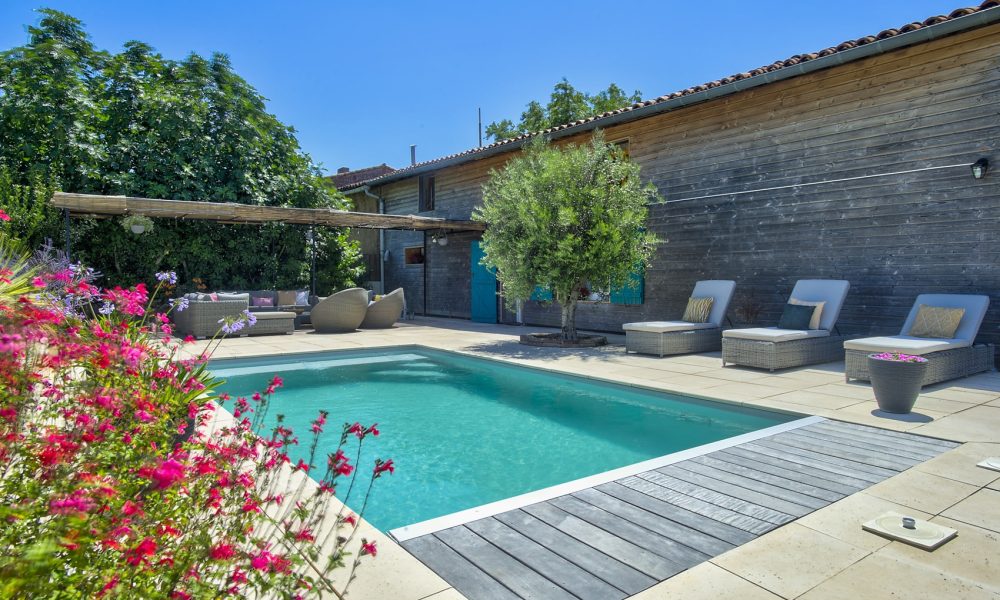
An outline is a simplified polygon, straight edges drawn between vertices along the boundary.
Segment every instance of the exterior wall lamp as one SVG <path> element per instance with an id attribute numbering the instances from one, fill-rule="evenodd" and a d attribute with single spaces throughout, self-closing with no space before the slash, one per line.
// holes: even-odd
<path id="1" fill-rule="evenodd" d="M 971 169 L 973 177 L 978 180 L 984 178 L 988 171 L 989 167 L 989 162 L 987 158 L 981 158 L 971 165 Z"/>

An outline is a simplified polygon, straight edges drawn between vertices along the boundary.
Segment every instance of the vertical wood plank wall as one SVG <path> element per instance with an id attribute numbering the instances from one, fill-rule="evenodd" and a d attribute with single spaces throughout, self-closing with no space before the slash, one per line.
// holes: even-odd
<path id="1" fill-rule="evenodd" d="M 646 300 L 642 306 L 582 305 L 578 313 L 580 327 L 613 331 L 630 321 L 679 318 L 695 280 L 709 278 L 735 279 L 738 283 L 733 308 L 752 296 L 762 309 L 758 323 L 774 324 L 797 278 L 844 278 L 853 284 L 839 323 L 845 333 L 896 333 L 916 295 L 925 292 L 987 293 L 994 298 L 979 338 L 1000 343 L 1000 25 L 993 25 L 606 129 L 607 140 L 629 139 L 631 157 L 642 166 L 642 177 L 654 183 L 667 200 L 972 162 L 985 155 L 994 168 L 984 180 L 975 181 L 964 167 L 653 206 L 649 226 L 664 240 L 646 277 Z M 402 267 L 403 246 L 422 243 L 421 233 L 390 231 L 386 235 L 392 257 L 387 266 L 388 287 L 403 286 L 416 313 L 423 312 L 422 268 L 428 268 L 428 314 L 469 317 L 468 243 L 429 248 L 426 267 Z M 436 171 L 436 210 L 428 215 L 468 219 L 491 169 L 501 167 L 510 154 L 470 162 Z M 390 213 L 417 213 L 417 182 L 413 178 L 381 187 Z M 530 302 L 523 314 L 530 324 L 558 324 L 557 310 Z"/>

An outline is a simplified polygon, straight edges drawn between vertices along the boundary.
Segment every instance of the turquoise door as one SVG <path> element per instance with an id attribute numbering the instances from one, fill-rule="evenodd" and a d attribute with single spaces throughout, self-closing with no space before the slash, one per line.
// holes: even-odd
<path id="1" fill-rule="evenodd" d="M 497 280 L 494 272 L 479 263 L 484 255 L 479 241 L 473 241 L 471 245 L 470 263 L 471 267 L 471 320 L 476 322 L 489 323 L 497 323 Z"/>

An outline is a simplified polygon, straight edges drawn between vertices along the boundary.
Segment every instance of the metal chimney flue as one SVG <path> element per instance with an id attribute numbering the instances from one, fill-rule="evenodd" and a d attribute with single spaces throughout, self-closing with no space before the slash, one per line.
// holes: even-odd
<path id="1" fill-rule="evenodd" d="M 410 145 L 410 150 L 411 166 L 416 164 L 416 146 L 417 145 L 414 144 Z"/>

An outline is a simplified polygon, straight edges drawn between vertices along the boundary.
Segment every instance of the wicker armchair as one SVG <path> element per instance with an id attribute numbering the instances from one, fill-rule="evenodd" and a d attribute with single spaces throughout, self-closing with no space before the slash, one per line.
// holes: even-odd
<path id="1" fill-rule="evenodd" d="M 310 319 L 315 331 L 321 333 L 347 332 L 356 330 L 361 324 L 365 317 L 368 306 L 368 292 L 360 288 L 351 288 L 333 294 L 319 301 L 310 311 Z"/>
<path id="2" fill-rule="evenodd" d="M 248 299 L 221 300 L 217 301 L 190 299 L 186 310 L 172 313 L 176 334 L 182 336 L 190 335 L 200 339 L 215 336 L 221 326 L 219 321 L 225 317 L 236 316 L 248 309 L 249 304 Z M 245 329 L 238 335 L 246 335 Z"/>
<path id="3" fill-rule="evenodd" d="M 404 297 L 404 292 L 402 288 L 398 288 L 393 291 L 368 305 L 365 317 L 363 321 L 360 325 L 362 329 L 368 329 L 391 328 L 400 317 L 403 311 L 405 302 Z"/>

